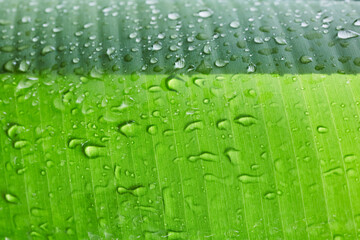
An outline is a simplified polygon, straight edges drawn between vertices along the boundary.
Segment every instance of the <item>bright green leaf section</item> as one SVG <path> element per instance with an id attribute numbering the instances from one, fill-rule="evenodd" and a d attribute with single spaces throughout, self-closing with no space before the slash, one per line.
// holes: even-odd
<path id="1" fill-rule="evenodd" d="M 359 182 L 360 132 L 359 114 L 360 88 L 358 75 L 325 75 L 317 74 L 280 76 L 267 74 L 203 75 L 141 75 L 137 78 L 123 75 L 106 75 L 100 79 L 79 77 L 72 75 L 64 77 L 3 74 L 0 81 L 0 194 L 0 237 L 11 239 L 267 239 L 356 239 L 360 237 L 360 186 Z"/>

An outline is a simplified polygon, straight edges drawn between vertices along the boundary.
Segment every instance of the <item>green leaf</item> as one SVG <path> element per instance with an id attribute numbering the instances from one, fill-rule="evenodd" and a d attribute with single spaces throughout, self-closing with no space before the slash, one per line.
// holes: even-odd
<path id="1" fill-rule="evenodd" d="M 76 1 L 66 2 L 44 1 L 0 1 L 0 150 L 0 238 L 9 239 L 324 239 L 360 239 L 360 174 L 359 170 L 360 142 L 360 97 L 358 17 L 360 6 L 357 2 L 344 2 L 234 1 L 170 1 L 160 0 L 132 1 Z"/>

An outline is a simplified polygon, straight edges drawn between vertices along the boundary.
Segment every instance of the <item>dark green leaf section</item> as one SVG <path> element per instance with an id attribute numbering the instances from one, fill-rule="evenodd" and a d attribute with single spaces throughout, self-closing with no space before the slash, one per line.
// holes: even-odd
<path id="1" fill-rule="evenodd" d="M 359 76 L 335 74 L 331 75 L 312 74 L 306 75 L 235 74 L 231 75 L 142 75 L 134 80 L 132 75 L 107 75 L 100 80 L 70 75 L 62 77 L 3 74 L 0 79 L 0 194 L 0 238 L 11 239 L 258 239 L 358 239 L 360 228 L 360 174 L 359 170 L 360 144 L 359 104 L 360 96 Z"/>
<path id="2" fill-rule="evenodd" d="M 279 74 L 294 73 L 358 73 L 360 69 L 359 37 L 360 33 L 360 4 L 356 2 L 320 1 L 269 1 L 231 0 L 217 1 L 213 0 L 199 1 L 186 0 L 176 1 L 171 0 L 89 1 L 67 1 L 39 0 L 29 1 L 19 0 L 7 1 L 1 0 L 0 5 L 0 72 L 36 73 L 34 74 L 54 72 L 62 75 L 69 74 L 98 76 L 103 73 L 135 74 L 140 73 L 151 74 L 186 73 L 190 74 L 229 73 L 275 73 Z"/>

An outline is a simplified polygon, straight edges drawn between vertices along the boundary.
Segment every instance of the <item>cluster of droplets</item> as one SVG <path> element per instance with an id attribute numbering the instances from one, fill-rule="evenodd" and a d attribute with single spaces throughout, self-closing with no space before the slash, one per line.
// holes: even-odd
<path id="1" fill-rule="evenodd" d="M 198 4 L 186 4 L 187 12 L 172 11 L 166 12 L 159 7 L 161 1 L 149 1 L 146 12 L 149 16 L 148 20 L 142 20 L 129 14 L 120 13 L 121 9 L 139 14 L 138 5 L 121 3 L 109 5 L 94 3 L 67 6 L 60 4 L 56 7 L 43 9 L 39 5 L 34 11 L 49 16 L 55 12 L 61 17 L 71 10 L 75 16 L 81 15 L 82 8 L 98 12 L 102 16 L 105 30 L 108 22 L 123 22 L 118 26 L 124 34 L 118 36 L 114 31 L 100 36 L 99 25 L 96 21 L 80 21 L 70 19 L 75 27 L 70 33 L 71 37 L 63 37 L 70 32 L 66 26 L 52 18 L 44 22 L 37 22 L 30 16 L 23 16 L 15 25 L 5 16 L 0 19 L 0 28 L 4 34 L 4 44 L 0 44 L 0 51 L 5 53 L 2 63 L 3 70 L 9 72 L 25 72 L 37 70 L 43 66 L 58 72 L 72 71 L 78 74 L 88 73 L 94 67 L 108 71 L 127 73 L 136 72 L 163 72 L 167 71 L 208 73 L 222 71 L 234 71 L 252 73 L 260 71 L 287 71 L 297 65 L 305 64 L 304 68 L 308 70 L 312 65 L 317 72 L 330 67 L 341 69 L 341 65 L 335 62 L 330 63 L 314 54 L 311 47 L 305 50 L 306 44 L 319 44 L 318 39 L 330 38 L 329 48 L 337 44 L 345 49 L 358 35 L 359 19 L 338 19 L 331 9 L 331 5 L 313 15 L 307 13 L 301 14 L 301 10 L 290 8 L 283 12 L 276 12 L 276 16 L 280 21 L 279 25 L 269 23 L 273 21 L 265 11 L 258 20 L 255 16 L 247 18 L 243 11 L 259 14 L 262 10 L 253 4 L 246 3 L 243 10 L 238 8 L 227 8 L 221 3 L 217 4 L 224 9 L 221 13 L 211 8 L 205 8 Z M 8 42 L 17 38 L 10 33 L 17 23 L 31 28 L 30 41 L 22 40 Z M 270 56 L 272 61 L 264 64 L 262 56 Z M 354 59 L 353 64 L 358 67 L 360 61 Z M 61 44 L 55 44 L 57 38 L 62 38 Z M 65 61 L 58 63 L 62 56 L 67 56 Z M 302 46 L 301 52 L 292 49 Z M 298 26 L 304 29 L 304 33 L 299 32 Z M 289 23 L 282 20 L 292 18 Z M 341 64 L 350 62 L 339 60 Z M 15 52 L 17 57 L 12 57 Z"/>

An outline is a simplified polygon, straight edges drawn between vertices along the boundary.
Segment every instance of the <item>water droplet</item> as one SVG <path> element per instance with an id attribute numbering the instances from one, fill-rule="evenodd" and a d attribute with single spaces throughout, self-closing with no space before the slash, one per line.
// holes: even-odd
<path id="1" fill-rule="evenodd" d="M 205 10 L 201 10 L 198 12 L 198 16 L 202 18 L 208 18 L 212 16 L 213 12 L 211 10 L 207 9 Z"/>
<path id="2" fill-rule="evenodd" d="M 62 29 L 64 28 L 58 27 L 56 27 L 51 30 L 55 33 L 58 33 L 64 30 Z"/>
<path id="3" fill-rule="evenodd" d="M 45 215 L 46 213 L 46 211 L 42 209 L 38 208 L 32 208 L 31 207 L 30 212 L 33 216 L 40 217 Z"/>
<path id="4" fill-rule="evenodd" d="M 218 129 L 223 130 L 227 130 L 225 129 L 229 128 L 230 124 L 228 120 L 226 119 L 221 119 L 223 120 L 219 120 L 216 125 Z"/>
<path id="5" fill-rule="evenodd" d="M 264 198 L 268 200 L 272 200 L 276 198 L 276 193 L 272 192 L 269 192 L 265 194 L 264 197 Z"/>
<path id="6" fill-rule="evenodd" d="M 80 62 L 80 59 L 78 58 L 73 58 L 72 61 L 75 65 L 76 64 Z"/>
<path id="7" fill-rule="evenodd" d="M 236 29 L 240 27 L 240 23 L 237 21 L 233 21 L 230 23 L 230 27 Z"/>
<path id="8" fill-rule="evenodd" d="M 256 65 L 252 63 L 250 63 L 247 68 L 247 73 L 254 73 L 256 70 Z"/>
<path id="9" fill-rule="evenodd" d="M 20 72 L 24 72 L 24 73 L 28 71 L 30 67 L 30 61 L 26 60 L 22 60 L 19 65 L 18 69 Z"/>
<path id="10" fill-rule="evenodd" d="M 32 87 L 36 82 L 37 84 L 38 78 L 29 78 L 28 76 L 28 78 L 20 80 L 20 81 L 16 87 L 17 90 L 26 89 Z"/>
<path id="11" fill-rule="evenodd" d="M 245 96 L 250 97 L 256 97 L 257 95 L 256 91 L 253 89 L 248 89 L 244 91 Z"/>
<path id="12" fill-rule="evenodd" d="M 13 139 L 17 137 L 17 135 L 25 131 L 25 128 L 24 127 L 17 124 L 12 125 L 7 131 L 7 134 L 9 138 Z"/>
<path id="13" fill-rule="evenodd" d="M 121 167 L 117 165 L 116 165 L 114 170 L 114 174 L 116 179 L 121 179 Z"/>
<path id="14" fill-rule="evenodd" d="M 225 67 L 228 63 L 229 62 L 221 59 L 219 59 L 215 61 L 215 66 L 220 68 Z"/>
<path id="15" fill-rule="evenodd" d="M 142 186 L 138 187 L 136 187 L 136 188 L 132 190 L 132 194 L 136 196 L 142 196 L 146 194 L 146 188 Z"/>
<path id="16" fill-rule="evenodd" d="M 147 131 L 149 134 L 154 135 L 158 132 L 158 129 L 156 125 L 150 125 L 149 127 L 148 125 Z"/>
<path id="17" fill-rule="evenodd" d="M 9 203 L 16 204 L 20 201 L 19 200 L 15 195 L 8 193 L 7 192 L 4 196 L 5 200 Z"/>
<path id="18" fill-rule="evenodd" d="M 358 19 L 356 19 L 353 23 L 354 26 L 360 26 L 360 18 Z"/>
<path id="19" fill-rule="evenodd" d="M 341 235 L 338 234 L 334 235 L 333 240 L 342 240 L 345 238 Z"/>
<path id="20" fill-rule="evenodd" d="M 202 60 L 202 61 L 198 66 L 196 69 L 197 72 L 204 74 L 209 74 L 212 70 L 212 65 L 208 62 L 204 60 Z"/>
<path id="21" fill-rule="evenodd" d="M 44 47 L 41 52 L 42 55 L 45 55 L 54 51 L 55 51 L 55 47 L 51 46 L 52 45 L 48 45 Z"/>
<path id="22" fill-rule="evenodd" d="M 236 149 L 232 148 L 228 148 L 224 151 L 224 155 L 227 157 L 231 164 L 240 164 L 241 162 L 240 151 Z"/>
<path id="23" fill-rule="evenodd" d="M 210 55 L 211 53 L 211 46 L 207 44 L 205 45 L 204 45 L 203 49 L 203 53 L 207 55 Z"/>
<path id="24" fill-rule="evenodd" d="M 8 20 L 4 19 L 0 19 L 0 26 L 4 26 L 9 25 L 12 23 Z"/>
<path id="25" fill-rule="evenodd" d="M 280 45 L 286 45 L 287 43 L 285 38 L 278 36 L 274 38 L 275 42 Z"/>
<path id="26" fill-rule="evenodd" d="M 159 42 L 157 42 L 153 44 L 152 49 L 154 51 L 158 51 L 162 49 L 162 44 Z"/>
<path id="27" fill-rule="evenodd" d="M 340 30 L 339 32 L 338 30 L 337 37 L 340 39 L 348 39 L 358 37 L 360 34 L 354 31 L 350 30 Z"/>
<path id="28" fill-rule="evenodd" d="M 16 61 L 12 60 L 9 61 L 4 64 L 4 70 L 8 72 L 14 72 L 15 70 L 16 65 Z"/>
<path id="29" fill-rule="evenodd" d="M 256 118 L 254 116 L 246 114 L 242 114 L 240 115 L 234 119 L 236 123 L 237 123 L 243 126 L 247 127 L 255 124 L 256 122 Z"/>
<path id="30" fill-rule="evenodd" d="M 172 20 L 176 20 L 180 18 L 180 15 L 177 13 L 169 13 L 168 16 L 169 19 Z"/>
<path id="31" fill-rule="evenodd" d="M 317 132 L 323 134 L 328 132 L 329 131 L 327 127 L 323 126 L 318 126 L 317 128 Z"/>
<path id="32" fill-rule="evenodd" d="M 238 178 L 238 180 L 242 183 L 247 184 L 251 183 L 255 183 L 259 182 L 260 178 L 260 176 L 245 174 L 241 174 Z"/>
<path id="33" fill-rule="evenodd" d="M 344 174 L 344 172 L 342 168 L 338 167 L 334 167 L 334 168 L 329 169 L 323 172 L 324 176 L 335 175 L 340 176 Z"/>
<path id="34" fill-rule="evenodd" d="M 331 16 L 326 16 L 328 17 L 324 17 L 322 21 L 324 23 L 330 23 L 335 19 Z"/>
<path id="35" fill-rule="evenodd" d="M 175 61 L 175 65 L 174 68 L 177 69 L 181 69 L 185 67 L 185 60 L 184 58 L 180 58 Z"/>
<path id="36" fill-rule="evenodd" d="M 203 129 L 203 122 L 198 120 L 196 121 L 194 121 L 187 124 L 184 129 L 185 132 L 191 132 L 195 130 L 199 130 Z"/>
<path id="37" fill-rule="evenodd" d="M 204 33 L 199 33 L 195 36 L 196 38 L 197 39 L 203 41 L 203 40 L 207 40 L 208 39 L 208 35 Z"/>
<path id="38" fill-rule="evenodd" d="M 260 37 L 255 37 L 254 40 L 255 43 L 260 44 L 264 43 L 263 39 Z"/>
<path id="39" fill-rule="evenodd" d="M 194 162 L 200 160 L 212 162 L 216 162 L 220 159 L 219 158 L 217 155 L 210 152 L 203 152 L 199 155 L 192 155 L 188 157 L 188 159 L 190 162 Z"/>
<path id="40" fill-rule="evenodd" d="M 145 195 L 147 190 L 145 187 L 141 186 L 136 186 L 128 188 L 126 188 L 122 186 L 121 186 L 117 188 L 117 192 L 120 194 L 131 194 L 138 197 L 141 196 Z"/>
<path id="41" fill-rule="evenodd" d="M 18 140 L 20 141 L 15 141 L 14 144 L 14 148 L 19 149 L 26 147 L 28 145 L 28 141 L 24 140 Z"/>
<path id="42" fill-rule="evenodd" d="M 312 57 L 304 55 L 300 57 L 300 62 L 304 64 L 307 64 L 312 62 L 313 61 Z"/>
<path id="43" fill-rule="evenodd" d="M 351 163 L 355 161 L 357 161 L 357 159 L 358 159 L 356 155 L 352 154 L 348 154 L 344 156 L 344 161 L 347 163 Z"/>
<path id="44" fill-rule="evenodd" d="M 178 92 L 180 90 L 184 83 L 183 83 L 182 79 L 178 78 L 179 77 L 170 76 L 169 77 L 165 79 L 165 85 L 168 90 Z"/>
<path id="45" fill-rule="evenodd" d="M 86 29 L 87 29 L 94 25 L 94 23 L 87 23 L 85 24 L 84 24 L 83 28 Z"/>
<path id="46" fill-rule="evenodd" d="M 6 46 L 4 46 L 0 47 L 0 51 L 5 52 L 13 52 L 15 49 L 15 47 L 8 45 Z"/>
<path id="47" fill-rule="evenodd" d="M 89 158 L 96 158 L 101 156 L 105 154 L 105 149 L 104 147 L 96 146 L 89 145 L 84 148 L 84 151 L 85 155 Z"/>
<path id="48" fill-rule="evenodd" d="M 67 228 L 66 230 L 66 234 L 69 235 L 74 235 L 75 233 L 73 229 L 71 228 Z"/>
<path id="49" fill-rule="evenodd" d="M 236 44 L 237 47 L 242 49 L 246 48 L 246 44 L 247 45 L 245 40 L 239 40 Z"/>
<path id="50" fill-rule="evenodd" d="M 21 168 L 19 169 L 15 172 L 19 175 L 21 175 L 25 173 L 27 169 L 28 168 Z"/>
<path id="51" fill-rule="evenodd" d="M 69 140 L 68 145 L 69 148 L 75 148 L 77 146 L 82 145 L 85 141 L 86 140 L 82 139 L 73 138 Z"/>
<path id="52" fill-rule="evenodd" d="M 134 121 L 131 121 L 123 123 L 118 126 L 120 133 L 127 137 L 134 137 L 136 135 L 137 125 Z"/>
<path id="53" fill-rule="evenodd" d="M 354 58 L 353 62 L 355 65 L 360 67 L 360 57 L 355 57 L 357 58 Z"/>

